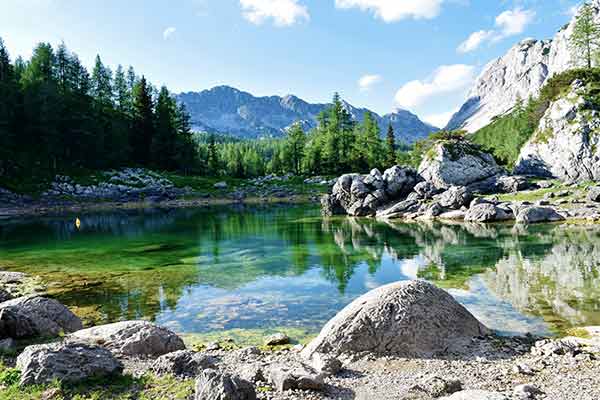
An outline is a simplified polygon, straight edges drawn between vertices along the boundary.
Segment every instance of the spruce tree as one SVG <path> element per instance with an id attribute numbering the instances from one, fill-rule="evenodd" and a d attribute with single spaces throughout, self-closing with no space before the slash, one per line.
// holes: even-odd
<path id="1" fill-rule="evenodd" d="M 300 123 L 295 123 L 290 129 L 287 134 L 286 143 L 286 155 L 287 163 L 290 169 L 294 174 L 299 175 L 301 171 L 302 163 L 304 155 L 304 150 L 306 142 L 306 136 Z"/>
<path id="2" fill-rule="evenodd" d="M 144 76 L 135 85 L 133 93 L 133 107 L 132 130 L 130 136 L 130 147 L 133 161 L 146 166 L 151 160 L 151 147 L 154 136 L 154 125 L 153 102 L 150 91 L 150 88 Z"/>
<path id="3" fill-rule="evenodd" d="M 388 168 L 396 164 L 396 152 L 395 137 L 395 133 L 393 127 L 390 122 L 390 124 L 388 124 L 388 128 L 386 136 L 386 148 L 385 165 L 384 167 Z"/>

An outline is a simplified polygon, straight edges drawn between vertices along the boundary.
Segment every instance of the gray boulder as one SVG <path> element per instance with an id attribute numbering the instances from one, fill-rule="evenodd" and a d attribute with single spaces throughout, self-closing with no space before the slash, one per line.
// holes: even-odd
<path id="1" fill-rule="evenodd" d="M 4 271 L 0 271 L 0 285 L 15 284 L 22 284 L 27 277 L 27 275 L 23 273 L 19 272 Z"/>
<path id="2" fill-rule="evenodd" d="M 417 193 L 418 197 L 422 199 L 428 200 L 433 198 L 437 194 L 441 191 L 431 182 L 427 181 L 423 181 L 414 186 L 414 192 Z"/>
<path id="3" fill-rule="evenodd" d="M 68 340 L 99 344 L 118 355 L 135 356 L 158 356 L 176 351 L 185 349 L 185 345 L 181 338 L 171 331 L 167 329 L 146 321 L 124 321 L 111 324 L 103 325 L 77 331 L 68 336 Z"/>
<path id="4" fill-rule="evenodd" d="M 388 196 L 393 199 L 404 197 L 410 193 L 418 182 L 419 179 L 415 170 L 408 168 L 398 166 L 394 166 L 384 171 L 383 178 L 385 182 L 385 190 Z"/>
<path id="5" fill-rule="evenodd" d="M 22 338 L 41 337 L 52 337 L 57 336 L 62 333 L 68 333 L 76 331 L 83 327 L 81 320 L 62 304 L 55 300 L 37 296 L 25 296 L 0 303 L 0 337 Z"/>
<path id="6" fill-rule="evenodd" d="M 0 289 L 0 303 L 10 300 L 14 298 L 9 292 L 1 288 Z"/>
<path id="7" fill-rule="evenodd" d="M 376 214 L 377 218 L 390 219 L 397 218 L 401 218 L 407 214 L 415 212 L 419 209 L 420 203 L 416 200 L 412 199 L 408 199 L 391 205 L 389 207 L 378 210 Z"/>
<path id="8" fill-rule="evenodd" d="M 464 206 L 468 206 L 473 199 L 474 195 L 467 187 L 461 186 L 452 186 L 449 188 L 439 196 L 439 203 L 442 207 L 446 208 L 455 209 L 459 209 Z"/>
<path id="9" fill-rule="evenodd" d="M 484 223 L 487 222 L 502 221 L 514 219 L 513 213 L 507 210 L 490 203 L 483 203 L 472 206 L 467 212 L 465 216 L 465 221 L 476 222 L 480 222 Z"/>
<path id="10" fill-rule="evenodd" d="M 195 400 L 254 400 L 257 398 L 255 389 L 253 384 L 238 377 L 208 369 L 203 371 L 200 376 L 196 381 L 195 390 Z"/>
<path id="11" fill-rule="evenodd" d="M 447 189 L 453 186 L 467 186 L 486 179 L 503 174 L 505 172 L 496 163 L 491 155 L 480 150 L 475 146 L 463 140 L 447 140 L 436 143 L 434 146 L 425 156 L 418 169 L 418 173 L 427 181 L 432 183 L 436 187 L 442 189 Z"/>
<path id="12" fill-rule="evenodd" d="M 46 384 L 56 380 L 63 382 L 77 382 L 89 378 L 120 374 L 124 366 L 107 350 L 97 346 L 91 346 L 83 344 L 62 342 L 49 344 L 28 346 L 17 358 L 16 366 L 21 372 L 20 385 Z"/>
<path id="13" fill-rule="evenodd" d="M 513 193 L 529 189 L 533 187 L 533 186 L 527 177 L 518 175 L 513 175 L 511 176 L 500 176 L 496 181 L 496 191 L 502 193 Z"/>
<path id="14" fill-rule="evenodd" d="M 532 206 L 528 206 L 519 209 L 516 218 L 516 222 L 527 224 L 545 222 L 552 222 L 561 221 L 565 219 L 562 215 L 558 213 L 555 209 L 550 207 Z"/>
<path id="15" fill-rule="evenodd" d="M 188 350 L 180 350 L 171 353 L 165 354 L 161 356 L 153 362 L 151 369 L 155 374 L 160 375 L 170 374 L 179 377 L 191 377 L 196 376 L 202 371 L 209 368 L 214 368 L 216 364 L 216 358 Z"/>
<path id="16" fill-rule="evenodd" d="M 321 201 L 321 211 L 322 215 L 328 217 L 336 215 L 342 215 L 347 214 L 345 210 L 334 196 L 329 194 L 326 194 L 321 197 L 320 203 Z"/>
<path id="17" fill-rule="evenodd" d="M 287 368 L 281 365 L 276 365 L 271 368 L 269 376 L 269 381 L 280 393 L 289 390 L 323 390 L 325 386 L 323 375 L 316 372 L 306 366 L 301 366 L 294 368 Z"/>
<path id="18" fill-rule="evenodd" d="M 596 186 L 595 186 L 588 188 L 587 196 L 587 199 L 593 202 L 600 202 L 600 187 Z"/>
<path id="19" fill-rule="evenodd" d="M 266 337 L 264 341 L 264 344 L 268 346 L 283 345 L 290 343 L 290 339 L 286 334 L 282 333 L 276 333 Z"/>
<path id="20" fill-rule="evenodd" d="M 332 356 L 348 355 L 364 353 L 383 355 L 393 354 L 408 357 L 423 357 L 436 355 L 456 346 L 460 346 L 464 340 L 490 332 L 486 328 L 449 294 L 429 283 L 422 281 L 402 281 L 377 288 L 360 297 L 347 306 L 325 325 L 318 337 L 311 342 L 301 353 L 305 359 L 311 359 L 316 352 Z"/>

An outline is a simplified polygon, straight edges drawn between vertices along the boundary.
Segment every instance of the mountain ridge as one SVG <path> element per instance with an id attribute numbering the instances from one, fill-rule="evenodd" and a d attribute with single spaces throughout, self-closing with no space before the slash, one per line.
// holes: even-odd
<path id="1" fill-rule="evenodd" d="M 209 132 L 230 134 L 234 136 L 245 138 L 280 137 L 294 122 L 300 122 L 306 131 L 316 126 L 319 113 L 327 108 L 332 103 L 310 103 L 293 94 L 264 96 L 257 96 L 228 85 L 221 85 L 198 92 L 192 91 L 176 94 L 177 101 L 184 104 L 191 116 L 194 129 Z M 382 116 L 366 108 L 356 107 L 342 100 L 343 105 L 356 121 L 361 121 L 366 112 L 371 112 L 377 121 L 384 135 L 389 123 L 391 123 L 398 139 L 410 144 L 440 129 L 423 121 L 418 116 L 406 110 L 399 110 Z"/>

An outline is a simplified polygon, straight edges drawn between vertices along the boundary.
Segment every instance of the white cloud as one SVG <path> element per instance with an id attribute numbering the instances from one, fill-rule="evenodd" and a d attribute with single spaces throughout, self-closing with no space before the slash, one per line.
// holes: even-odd
<path id="1" fill-rule="evenodd" d="M 379 83 L 382 81 L 382 77 L 379 75 L 373 74 L 375 75 L 369 75 L 369 74 L 361 77 L 358 81 L 358 85 L 361 91 L 367 91 L 372 88 L 375 84 Z"/>
<path id="2" fill-rule="evenodd" d="M 387 23 L 398 21 L 408 18 L 421 19 L 431 19 L 438 16 L 441 9 L 441 4 L 446 0 L 335 0 L 335 4 L 336 8 L 343 9 L 357 8 L 363 11 L 372 11 L 376 17 L 381 19 Z"/>
<path id="3" fill-rule="evenodd" d="M 525 29 L 533 20 L 536 14 L 533 10 L 524 10 L 520 8 L 515 8 L 517 9 L 504 11 L 496 19 L 496 24 L 501 30 L 501 36 L 506 37 L 523 33 Z"/>
<path id="4" fill-rule="evenodd" d="M 273 20 L 274 25 L 282 27 L 293 25 L 303 20 L 309 21 L 310 17 L 307 7 L 298 3 L 298 0 L 240 0 L 244 18 L 253 24 L 260 25 L 269 20 Z"/>
<path id="5" fill-rule="evenodd" d="M 580 5 L 575 5 L 570 7 L 563 13 L 566 15 L 572 18 L 576 16 L 579 12 Z"/>
<path id="6" fill-rule="evenodd" d="M 176 28 L 174 27 L 167 27 L 163 32 L 163 36 L 164 40 L 166 40 L 170 38 L 176 31 Z"/>
<path id="7" fill-rule="evenodd" d="M 457 51 L 461 53 L 467 53 L 476 50 L 485 42 L 495 42 L 511 36 L 517 35 L 523 33 L 528 25 L 532 22 L 536 14 L 534 10 L 525 10 L 521 8 L 505 11 L 496 17 L 495 22 L 497 29 L 488 31 L 483 30 L 472 33 L 467 39 L 458 46 Z"/>
<path id="8" fill-rule="evenodd" d="M 458 52 L 463 53 L 467 53 L 476 50 L 480 45 L 486 41 L 491 39 L 495 35 L 495 31 L 490 31 L 480 30 L 482 31 L 473 32 L 464 42 L 460 44 L 458 48 Z"/>
<path id="9" fill-rule="evenodd" d="M 441 66 L 436 70 L 431 78 L 427 80 L 416 80 L 408 82 L 397 91 L 395 98 L 396 103 L 401 107 L 407 108 L 411 108 L 419 105 L 431 97 L 436 95 L 458 91 L 466 87 L 472 83 L 474 79 L 475 66 L 461 64 L 456 64 L 454 65 L 445 65 Z"/>
<path id="10" fill-rule="evenodd" d="M 456 113 L 457 109 L 453 110 L 454 111 L 445 112 L 434 114 L 430 114 L 423 117 L 424 121 L 436 127 L 440 128 L 444 128 L 450 120 L 455 113 Z"/>

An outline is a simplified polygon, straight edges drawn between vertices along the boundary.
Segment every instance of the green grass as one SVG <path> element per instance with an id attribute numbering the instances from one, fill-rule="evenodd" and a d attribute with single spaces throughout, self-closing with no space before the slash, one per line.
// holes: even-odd
<path id="1" fill-rule="evenodd" d="M 0 363 L 0 400 L 39 400 L 43 395 L 52 392 L 56 395 L 51 399 L 90 400 L 160 400 L 164 399 L 175 400 L 185 400 L 193 398 L 194 388 L 194 383 L 193 379 L 179 380 L 172 376 L 164 376 L 160 377 L 150 374 L 137 378 L 130 375 L 124 375 L 86 380 L 76 384 L 71 384 L 55 382 L 49 384 L 24 387 L 19 387 L 20 372 L 16 369 L 7 367 Z"/>

